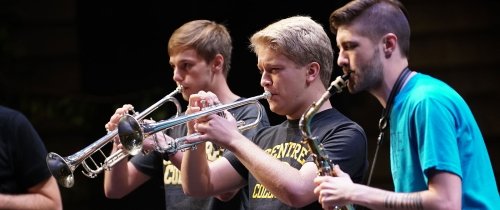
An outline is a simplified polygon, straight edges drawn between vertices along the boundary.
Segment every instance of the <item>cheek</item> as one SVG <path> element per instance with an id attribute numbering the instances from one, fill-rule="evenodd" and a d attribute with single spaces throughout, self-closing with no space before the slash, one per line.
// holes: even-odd
<path id="1" fill-rule="evenodd" d="M 353 69 L 357 69 L 363 61 L 363 57 L 357 54 L 352 54 L 350 57 L 350 67 Z"/>

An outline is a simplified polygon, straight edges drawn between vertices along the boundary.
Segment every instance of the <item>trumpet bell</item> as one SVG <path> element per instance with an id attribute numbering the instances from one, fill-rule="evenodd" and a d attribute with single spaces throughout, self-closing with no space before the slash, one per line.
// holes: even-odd
<path id="1" fill-rule="evenodd" d="M 72 170 L 66 160 L 56 153 L 50 152 L 46 157 L 46 162 L 50 172 L 56 179 L 59 184 L 67 188 L 71 188 L 74 184 L 74 178 Z"/>
<path id="2" fill-rule="evenodd" d="M 136 155 L 142 150 L 143 144 L 143 131 L 139 123 L 135 118 L 130 115 L 124 115 L 120 120 L 118 124 L 118 134 L 120 138 L 120 141 L 123 147 L 127 150 L 130 155 Z"/>
<path id="3" fill-rule="evenodd" d="M 142 149 L 142 140 L 139 138 L 132 138 L 134 136 L 142 136 L 141 130 L 139 133 L 132 133 L 127 134 L 130 138 L 124 138 L 126 142 L 121 144 L 125 147 L 108 156 L 106 156 L 101 149 L 106 145 L 113 142 L 114 138 L 119 132 L 115 130 L 107 133 L 107 134 L 81 150 L 71 155 L 64 158 L 55 153 L 49 153 L 46 157 L 46 162 L 49 170 L 56 179 L 59 185 L 69 188 L 74 185 L 74 180 L 73 171 L 80 165 L 82 165 L 84 169 L 83 174 L 90 178 L 95 178 L 97 174 L 98 174 L 105 170 L 109 170 L 119 161 L 131 154 L 138 154 Z M 176 116 L 180 115 L 181 109 L 180 104 L 174 96 L 174 95 L 182 92 L 182 86 L 178 86 L 175 90 L 158 101 L 136 116 L 134 120 L 141 120 L 166 102 L 173 102 L 177 109 Z M 97 163 L 92 156 L 97 153 L 97 154 L 101 154 L 104 159 L 104 163 Z M 134 125 L 131 127 L 138 127 L 138 125 Z M 88 165 L 86 160 L 90 161 Z M 93 164 L 93 168 L 89 164 Z"/>

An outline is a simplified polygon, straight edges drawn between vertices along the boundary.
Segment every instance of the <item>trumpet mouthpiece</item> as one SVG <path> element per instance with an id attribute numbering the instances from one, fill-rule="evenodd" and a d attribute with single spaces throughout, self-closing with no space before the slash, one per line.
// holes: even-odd
<path id="1" fill-rule="evenodd" d="M 269 99 L 270 98 L 272 94 L 268 91 L 265 91 L 263 94 L 263 96 L 267 99 Z"/>

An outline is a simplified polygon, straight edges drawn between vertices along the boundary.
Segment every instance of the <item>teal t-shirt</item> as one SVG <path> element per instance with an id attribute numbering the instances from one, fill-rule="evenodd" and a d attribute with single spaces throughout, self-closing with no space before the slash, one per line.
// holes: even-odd
<path id="1" fill-rule="evenodd" d="M 390 120 L 391 168 L 396 192 L 413 192 L 427 190 L 429 176 L 433 170 L 444 171 L 458 175 L 462 180 L 462 209 L 498 209 L 500 200 L 492 166 L 485 143 L 480 130 L 469 107 L 458 93 L 442 81 L 421 73 L 417 73 L 407 83 L 395 98 Z"/>

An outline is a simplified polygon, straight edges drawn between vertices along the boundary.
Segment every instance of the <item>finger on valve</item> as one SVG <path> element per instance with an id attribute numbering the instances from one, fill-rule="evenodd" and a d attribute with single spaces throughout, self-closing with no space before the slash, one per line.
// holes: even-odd
<path id="1" fill-rule="evenodd" d="M 118 149 L 122 149 L 123 147 L 123 145 L 121 144 L 119 136 L 114 136 L 113 139 L 113 146 L 117 148 Z"/>
<path id="2" fill-rule="evenodd" d="M 106 131 L 109 133 L 116 129 L 117 125 L 117 124 L 112 122 L 108 122 L 105 126 Z"/>

